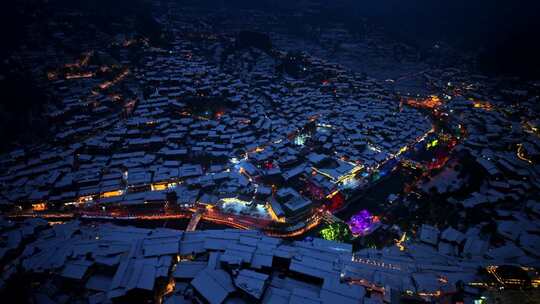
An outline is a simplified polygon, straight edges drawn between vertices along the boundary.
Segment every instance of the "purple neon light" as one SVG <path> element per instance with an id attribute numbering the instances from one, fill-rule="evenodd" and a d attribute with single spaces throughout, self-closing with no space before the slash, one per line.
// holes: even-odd
<path id="1" fill-rule="evenodd" d="M 356 235 L 362 235 L 366 233 L 371 227 L 373 223 L 373 218 L 371 214 L 366 210 L 362 210 L 357 214 L 351 217 L 350 221 L 348 223 L 352 233 Z"/>

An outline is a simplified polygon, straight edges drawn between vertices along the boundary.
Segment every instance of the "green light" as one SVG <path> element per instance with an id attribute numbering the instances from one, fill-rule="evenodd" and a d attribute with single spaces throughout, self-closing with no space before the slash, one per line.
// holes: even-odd
<path id="1" fill-rule="evenodd" d="M 439 140 L 438 139 L 434 139 L 434 140 L 428 143 L 427 146 L 428 149 L 432 148 L 438 145 L 439 144 Z"/>
<path id="2" fill-rule="evenodd" d="M 329 225 L 325 228 L 320 231 L 320 234 L 323 239 L 328 240 L 343 242 L 347 242 L 351 240 L 352 239 L 352 235 L 349 228 L 346 224 L 342 223 L 334 223 Z"/>

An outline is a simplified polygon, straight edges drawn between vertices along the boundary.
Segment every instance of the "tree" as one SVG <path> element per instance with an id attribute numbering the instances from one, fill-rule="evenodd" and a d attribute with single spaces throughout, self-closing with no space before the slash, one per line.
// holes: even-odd
<path id="1" fill-rule="evenodd" d="M 320 234 L 323 239 L 328 240 L 342 242 L 352 242 L 352 234 L 347 224 L 343 223 L 334 223 L 329 225 L 320 231 Z"/>

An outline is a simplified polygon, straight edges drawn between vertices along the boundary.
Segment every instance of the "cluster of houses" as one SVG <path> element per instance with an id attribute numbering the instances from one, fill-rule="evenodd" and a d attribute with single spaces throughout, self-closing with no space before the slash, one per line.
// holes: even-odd
<path id="1" fill-rule="evenodd" d="M 20 59 L 38 75 L 47 75 L 46 84 L 56 102 L 49 104 L 46 115 L 51 125 L 51 137 L 0 156 L 0 209 L 4 211 L 60 211 L 76 207 L 93 210 L 151 213 L 169 207 L 192 210 L 196 207 L 287 224 L 297 230 L 310 225 L 315 208 L 369 185 L 369 175 L 398 156 L 435 129 L 427 112 L 401 104 L 385 82 L 354 73 L 328 61 L 302 53 L 237 45 L 229 34 L 215 34 L 207 23 L 161 18 L 172 34 L 170 49 L 151 48 L 144 40 L 129 36 L 105 37 L 92 41 L 73 40 L 58 30 L 53 41 L 83 46 L 88 50 L 75 59 L 54 46 L 21 52 Z M 0 217 L 0 293 L 21 270 L 32 278 L 31 297 L 38 303 L 65 303 L 80 300 L 91 303 L 138 302 L 192 303 L 399 303 L 400 299 L 473 303 L 482 296 L 482 288 L 538 285 L 540 218 L 540 122 L 537 116 L 539 85 L 534 83 L 523 89 L 499 90 L 483 76 L 469 75 L 457 69 L 430 70 L 422 75 L 441 95 L 430 115 L 452 121 L 461 137 L 452 153 L 460 156 L 418 184 L 418 191 L 445 199 L 458 210 L 461 221 L 454 226 L 421 223 L 413 238 L 402 237 L 395 246 L 379 249 L 365 248 L 354 252 L 351 245 L 310 238 L 301 241 L 277 240 L 255 230 L 213 230 L 190 232 L 71 222 L 50 227 L 45 220 L 34 218 L 16 223 Z M 338 27 L 319 32 L 321 44 L 338 44 L 346 57 L 378 42 L 352 43 L 348 32 Z M 502 264 L 521 272 L 518 277 L 502 275 Z M 59 66 L 45 74 L 42 59 Z M 242 22 L 251 23 L 269 16 L 255 14 Z M 391 49 L 374 47 L 370 51 L 389 56 Z M 113 48 L 116 60 L 107 54 Z"/>
<path id="2" fill-rule="evenodd" d="M 433 82 L 439 88 L 448 90 L 449 94 L 458 91 L 459 95 L 447 101 L 440 111 L 451 114 L 463 130 L 463 139 L 455 148 L 455 153 L 461 157 L 442 169 L 427 181 L 419 185 L 421 192 L 430 193 L 430 189 L 434 189 L 440 199 L 444 199 L 458 210 L 461 220 L 452 227 L 441 225 L 437 227 L 425 225 L 419 232 L 422 240 L 445 254 L 491 259 L 494 264 L 508 264 L 538 267 L 540 254 L 540 227 L 537 222 L 540 217 L 540 203 L 538 196 L 540 189 L 540 172 L 538 162 L 540 143 L 539 134 L 534 126 L 536 115 L 534 109 L 538 99 L 538 86 L 533 83 L 522 85 L 526 88 L 519 90 L 506 90 L 498 88 L 493 90 L 493 84 L 479 76 L 462 76 L 462 72 L 456 69 L 449 69 L 435 74 L 446 82 Z M 465 85 L 454 85 L 460 83 Z"/>
<path id="3" fill-rule="evenodd" d="M 334 193 L 356 188 L 365 183 L 361 175 L 389 159 L 432 130 L 430 119 L 416 109 L 400 106 L 378 81 L 348 72 L 336 65 L 304 54 L 293 55 L 275 50 L 270 52 L 251 47 L 230 51 L 230 40 L 210 35 L 189 36 L 179 31 L 168 51 L 143 46 L 144 54 L 138 65 L 124 61 L 123 68 L 117 68 L 107 82 L 100 77 L 52 80 L 52 88 L 61 102 L 49 114 L 53 122 L 54 138 L 45 143 L 16 150 L 2 157 L 2 206 L 33 206 L 34 210 L 61 205 L 110 208 L 148 205 L 148 209 L 171 202 L 180 206 L 209 205 L 224 210 L 224 200 L 229 200 L 227 211 L 291 222 L 301 221 L 315 207 Z M 99 52 L 88 52 L 74 66 L 80 70 L 93 69 L 92 58 Z M 301 79 L 291 77 L 277 67 L 286 60 L 304 75 Z"/>
<path id="4" fill-rule="evenodd" d="M 220 303 L 397 303 L 401 300 L 440 301 L 446 300 L 471 302 L 481 297 L 482 282 L 486 282 L 477 269 L 491 265 L 485 260 L 464 260 L 442 254 L 422 243 L 410 243 L 406 252 L 391 247 L 380 250 L 364 249 L 353 253 L 351 245 L 316 238 L 300 241 L 286 241 L 269 237 L 257 231 L 227 230 L 214 230 L 187 232 L 162 228 L 148 229 L 102 224 L 82 224 L 76 220 L 42 230 L 6 265 L 3 283 L 9 282 L 10 276 L 20 271 L 26 274 L 32 287 L 28 295 L 38 302 L 66 303 L 80 300 L 90 303 L 142 302 L 187 303 L 197 302 Z M 455 241 L 455 234 L 443 231 L 445 240 Z M 425 241 L 431 241 L 426 233 Z"/>

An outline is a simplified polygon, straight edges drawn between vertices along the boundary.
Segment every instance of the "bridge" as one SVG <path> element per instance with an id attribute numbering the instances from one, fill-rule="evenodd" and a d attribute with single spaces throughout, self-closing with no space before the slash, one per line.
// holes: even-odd
<path id="1" fill-rule="evenodd" d="M 345 222 L 333 214 L 329 212 L 324 212 L 322 215 L 322 220 L 329 224 L 338 223 L 345 223 Z"/>
<path id="2" fill-rule="evenodd" d="M 195 231 L 197 226 L 203 215 L 202 211 L 198 210 L 192 215 L 192 216 L 190 221 L 185 231 Z"/>

